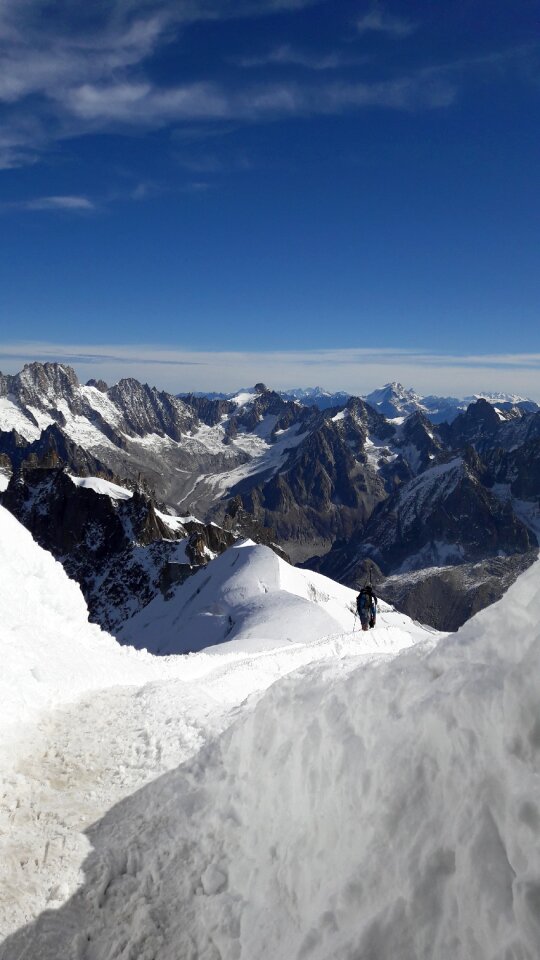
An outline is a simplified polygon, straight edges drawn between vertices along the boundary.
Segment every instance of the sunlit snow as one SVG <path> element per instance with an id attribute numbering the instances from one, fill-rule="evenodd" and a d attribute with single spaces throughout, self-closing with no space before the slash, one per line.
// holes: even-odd
<path id="1" fill-rule="evenodd" d="M 100 494 L 109 496 L 112 500 L 126 500 L 132 498 L 133 492 L 126 488 L 101 478 L 95 477 L 77 477 L 69 475 L 72 482 L 78 487 L 87 489 L 91 489 Z"/>
<path id="2" fill-rule="evenodd" d="M 540 805 L 539 800 L 540 564 L 532 565 L 500 602 L 481 612 L 455 635 L 441 636 L 383 608 L 375 631 L 353 634 L 352 592 L 308 572 L 289 568 L 263 548 L 237 546 L 209 565 L 204 575 L 214 578 L 214 597 L 240 625 L 235 641 L 189 656 L 156 657 L 119 646 L 88 621 L 79 589 L 10 515 L 0 509 L 0 632 L 2 647 L 2 773 L 0 886 L 1 960 L 57 960 L 64 957 L 211 960 L 536 960 L 540 953 Z M 282 637 L 270 644 L 264 618 L 273 631 L 272 596 L 282 602 Z M 203 587 L 193 598 L 192 630 L 212 604 Z M 329 617 L 337 632 L 313 639 Z M 239 557 L 229 570 L 219 561 Z"/>

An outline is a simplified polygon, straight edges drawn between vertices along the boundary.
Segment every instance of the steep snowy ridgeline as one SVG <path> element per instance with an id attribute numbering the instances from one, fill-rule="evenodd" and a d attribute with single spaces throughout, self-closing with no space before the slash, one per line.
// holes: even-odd
<path id="1" fill-rule="evenodd" d="M 80 385 L 80 391 L 81 395 L 87 402 L 91 409 L 100 414 L 107 423 L 117 426 L 121 424 L 122 419 L 122 415 L 119 409 L 110 399 L 107 394 L 92 386 L 88 385 Z"/>
<path id="2" fill-rule="evenodd" d="M 312 615 L 317 623 L 317 605 L 339 608 L 347 628 L 353 625 L 353 615 L 343 610 L 350 593 L 339 588 L 334 599 L 323 596 L 324 577 L 312 580 L 320 595 L 304 606 L 302 620 L 294 624 L 299 633 L 294 642 L 261 649 L 255 639 L 186 657 L 157 658 L 119 645 L 88 622 L 82 596 L 60 567 L 5 510 L 0 509 L 0 635 L 2 663 L 0 695 L 2 699 L 0 767 L 3 782 L 0 797 L 0 936 L 17 930 L 47 907 L 59 907 L 83 879 L 78 870 L 90 847 L 82 832 L 123 797 L 189 758 L 208 740 L 239 716 L 237 704 L 299 667 L 315 661 L 335 661 L 343 671 L 348 663 L 369 661 L 411 642 L 433 637 L 396 614 L 394 626 L 364 634 L 346 632 L 313 641 L 308 621 Z M 27 944 L 26 960 L 70 956 L 73 951 Z M 10 939 L 0 949 L 1 960 L 13 960 L 22 953 Z M 116 854 L 111 848 L 111 879 L 115 872 Z M 73 930 L 73 950 L 83 927 Z M 241 582 L 229 587 L 242 595 Z M 251 701 L 246 701 L 241 710 L 251 710 Z M 147 956 L 142 949 L 133 956 Z"/>
<path id="3" fill-rule="evenodd" d="M 0 470 L 0 493 L 6 490 L 9 483 L 10 477 L 9 475 Z"/>
<path id="4" fill-rule="evenodd" d="M 147 677 L 149 657 L 131 650 L 120 648 L 113 638 L 88 622 L 88 612 L 78 585 L 67 577 L 61 565 L 48 553 L 38 547 L 28 532 L 8 511 L 0 507 L 0 630 L 1 644 L 0 701 L 2 705 L 1 723 L 3 732 L 32 718 L 42 709 L 73 699 L 85 691 L 121 683 L 141 683 Z M 7 745 L 2 737 L 2 747 Z"/>
<path id="5" fill-rule="evenodd" d="M 98 477 L 76 477 L 69 475 L 71 480 L 75 486 L 94 490 L 96 493 L 109 496 L 113 500 L 126 500 L 132 498 L 133 492 L 124 487 Z"/>
<path id="6" fill-rule="evenodd" d="M 311 571 L 299 570 L 278 557 L 270 548 L 245 541 L 230 548 L 207 567 L 176 588 L 171 600 L 158 596 L 119 629 L 119 641 L 162 654 L 180 653 L 209 648 L 208 653 L 272 649 L 278 645 L 315 643 L 329 636 L 337 637 L 353 630 L 355 592 Z M 378 627 L 366 640 L 380 652 L 392 653 L 425 637 L 426 632 L 382 602 Z"/>
<path id="7" fill-rule="evenodd" d="M 231 727 L 188 762 L 123 801 L 87 831 L 93 849 L 84 864 L 84 882 L 70 901 L 6 940 L 0 952 L 1 959 L 50 960 L 71 956 L 211 960 L 472 960 L 536 960 L 540 954 L 540 805 L 539 800 L 540 566 L 533 566 L 498 604 L 479 614 L 455 636 L 421 645 L 371 667 L 346 660 L 311 665 L 273 685 L 260 699 L 245 706 Z"/>

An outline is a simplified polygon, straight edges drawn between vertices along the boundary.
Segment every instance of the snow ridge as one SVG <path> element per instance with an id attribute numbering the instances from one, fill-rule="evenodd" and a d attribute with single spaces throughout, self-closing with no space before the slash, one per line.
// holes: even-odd
<path id="1" fill-rule="evenodd" d="M 440 639 L 434 636 L 399 655 L 370 664 L 351 657 L 306 665 L 243 706 L 224 734 L 209 740 L 192 759 L 127 797 L 87 831 L 91 846 L 80 888 L 68 901 L 4 942 L 0 956 L 50 960 L 84 948 L 87 957 L 225 958 L 229 960 L 351 960 L 357 958 L 416 960 L 535 958 L 540 954 L 540 848 L 535 841 L 540 827 L 538 796 L 538 687 L 540 683 L 540 564 L 533 565 L 502 601 L 475 617 L 456 635 Z"/>

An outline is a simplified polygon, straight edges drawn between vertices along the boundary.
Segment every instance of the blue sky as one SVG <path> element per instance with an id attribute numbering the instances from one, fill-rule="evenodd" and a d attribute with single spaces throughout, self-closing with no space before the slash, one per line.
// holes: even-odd
<path id="1" fill-rule="evenodd" d="M 275 386 L 320 382 L 361 392 L 389 379 L 406 379 L 423 391 L 459 392 L 498 388 L 539 395 L 539 198 L 540 8 L 532 1 L 367 3 L 348 0 L 96 0 L 91 5 L 75 0 L 5 0 L 0 8 L 0 212 L 3 240 L 0 261 L 0 367 L 7 371 L 36 356 L 69 357 L 82 374 L 135 375 L 171 389 L 230 388 L 270 375 Z"/>

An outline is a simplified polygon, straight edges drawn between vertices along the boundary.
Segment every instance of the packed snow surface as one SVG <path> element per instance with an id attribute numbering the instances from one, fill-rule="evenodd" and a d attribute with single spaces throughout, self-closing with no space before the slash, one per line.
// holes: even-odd
<path id="1" fill-rule="evenodd" d="M 456 635 L 440 636 L 402 618 L 398 627 L 418 642 L 397 654 L 384 644 L 382 657 L 371 646 L 379 633 L 345 634 L 312 643 L 313 652 L 326 646 L 326 656 L 310 655 L 308 607 L 292 624 L 303 631 L 304 666 L 291 673 L 288 646 L 251 650 L 248 639 L 188 657 L 159 658 L 118 648 L 95 628 L 89 628 L 72 594 L 69 619 L 62 621 L 67 587 L 52 561 L 21 534 L 14 554 L 27 560 L 29 601 L 40 577 L 48 579 L 41 596 L 45 640 L 76 664 L 82 652 L 104 650 L 108 688 L 83 694 L 73 689 L 70 702 L 27 723 L 34 740 L 20 740 L 2 788 L 2 920 L 6 938 L 0 948 L 1 960 L 79 958 L 93 960 L 415 960 L 536 960 L 540 954 L 540 564 L 532 565 L 499 603 L 481 612 Z M 16 577 L 7 548 L 2 559 L 11 589 L 1 593 L 3 646 L 22 647 L 18 664 L 22 687 L 30 681 L 32 616 L 14 608 Z M 1 532 L 14 541 L 20 534 L 0 512 Z M 56 689 L 53 668 L 36 682 Z M 325 613 L 339 601 L 329 588 Z M 262 678 L 270 661 L 276 682 Z M 147 683 L 135 680 L 139 668 L 147 669 Z M 88 665 L 89 686 L 97 675 Z M 235 553 L 249 557 L 249 545 Z"/>
<path id="2" fill-rule="evenodd" d="M 311 662 L 353 657 L 368 660 L 386 655 L 429 634 L 389 608 L 383 616 L 394 623 L 364 636 L 353 632 L 352 591 L 336 586 L 341 602 L 323 589 L 336 585 L 322 577 L 290 569 L 289 589 L 301 592 L 298 609 L 290 598 L 287 622 L 282 618 L 281 635 L 274 623 L 274 640 L 253 638 L 189 656 L 158 657 L 120 645 L 88 620 L 88 613 L 78 585 L 68 579 L 61 565 L 35 544 L 30 535 L 6 510 L 0 508 L 0 647 L 2 662 L 0 677 L 0 769 L 2 777 L 0 796 L 0 936 L 12 932 L 48 906 L 58 907 L 81 883 L 80 867 L 90 847 L 83 831 L 123 797 L 189 758 L 233 721 L 237 705 L 293 670 Z M 241 600 L 252 590 L 253 578 L 248 566 L 244 577 L 228 583 L 215 560 L 215 591 L 228 595 L 231 611 L 238 622 L 244 614 Z M 252 554 L 256 569 L 273 590 L 274 554 L 265 547 L 239 549 L 234 556 Z M 338 632 L 313 640 L 310 619 L 319 624 L 329 603 L 342 620 L 329 622 Z M 0 951 L 3 960 L 19 955 L 11 943 Z M 41 957 L 41 947 L 31 947 L 28 956 Z"/>

